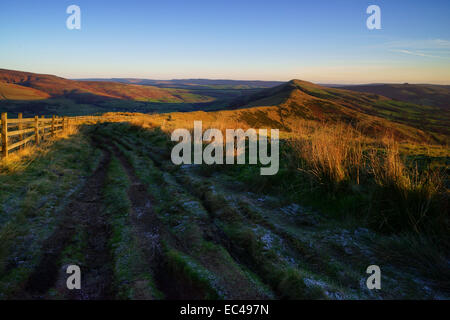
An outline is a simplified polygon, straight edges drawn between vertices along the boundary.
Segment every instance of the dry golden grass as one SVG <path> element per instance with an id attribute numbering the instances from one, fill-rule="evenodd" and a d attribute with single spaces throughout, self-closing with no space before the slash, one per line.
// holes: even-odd
<path id="1" fill-rule="evenodd" d="M 0 173 L 10 173 L 22 171 L 26 169 L 36 158 L 38 155 L 42 155 L 46 153 L 51 145 L 57 140 L 64 139 L 68 138 L 79 133 L 79 125 L 73 124 L 68 126 L 64 132 L 60 132 L 55 135 L 55 137 L 50 137 L 45 140 L 41 140 L 40 145 L 35 145 L 34 142 L 29 142 L 24 146 L 10 153 L 6 159 L 0 159 Z"/>
<path id="2" fill-rule="evenodd" d="M 295 119 L 286 119 L 284 123 L 286 130 L 280 131 L 280 138 L 287 143 L 282 143 L 282 165 L 299 173 L 291 176 L 293 185 L 305 176 L 310 178 L 311 191 L 315 193 L 319 187 L 332 196 L 339 198 L 344 194 L 359 194 L 365 199 L 364 206 L 370 222 L 375 228 L 386 231 L 413 231 L 420 234 L 428 230 L 441 234 L 448 224 L 448 215 L 445 208 L 449 192 L 445 185 L 448 181 L 442 162 L 436 169 L 424 166 L 419 168 L 414 159 L 427 158 L 434 163 L 434 159 L 448 158 L 450 154 L 448 146 L 440 145 L 433 145 L 405 138 L 388 127 L 382 128 L 375 122 L 376 130 L 370 130 L 370 123 L 349 124 L 341 122 L 323 122 L 315 120 Z M 139 127 L 151 129 L 159 128 L 169 136 L 173 129 L 182 128 L 193 130 L 194 121 L 202 120 L 203 130 L 210 128 L 220 129 L 225 135 L 225 130 L 240 128 L 245 130 L 251 127 L 258 129 L 240 117 L 241 109 L 232 111 L 176 113 L 147 115 L 135 114 L 110 115 L 116 121 L 126 121 Z M 247 119 L 255 120 L 246 113 Z M 406 162 L 406 155 L 411 158 Z M 261 108 L 254 108 L 254 112 Z"/>
<path id="3" fill-rule="evenodd" d="M 434 225 L 445 228 L 448 223 L 448 219 L 445 207 L 449 192 L 446 186 L 447 177 L 445 171 L 441 169 L 425 169 L 419 170 L 417 164 L 409 168 L 402 159 L 398 144 L 392 137 L 387 137 L 383 140 L 384 148 L 381 155 L 371 150 L 369 157 L 369 167 L 374 180 L 381 191 L 376 200 L 381 203 L 385 202 L 390 207 L 387 211 L 379 210 L 376 213 L 379 221 L 391 224 L 398 228 L 402 225 L 407 224 L 415 233 L 422 233 L 424 224 L 434 220 Z"/>
<path id="4" fill-rule="evenodd" d="M 382 186 L 395 185 L 400 189 L 409 189 L 411 182 L 408 171 L 400 156 L 398 143 L 391 137 L 385 137 L 382 141 L 384 148 L 384 155 L 380 156 L 376 150 L 370 150 L 369 157 L 370 167 L 376 182 L 378 184 Z"/>
<path id="5" fill-rule="evenodd" d="M 379 132 L 375 135 L 369 134 L 367 129 L 370 124 L 366 123 L 360 123 L 354 127 L 350 124 L 287 118 L 284 123 L 288 129 L 280 132 L 280 139 L 286 140 L 293 151 L 287 156 L 291 166 L 295 166 L 298 170 L 307 173 L 321 184 L 335 187 L 344 182 L 359 185 L 368 179 L 380 186 L 395 186 L 400 190 L 414 190 L 427 184 L 427 178 L 433 186 L 437 180 L 444 180 L 439 173 L 419 173 L 418 169 L 413 170 L 404 163 L 401 155 L 405 153 L 413 154 L 419 150 L 421 154 L 449 157 L 449 150 L 448 146 L 441 146 L 415 143 L 408 140 L 401 140 L 387 127 L 383 135 Z M 169 135 L 174 130 L 178 128 L 185 128 L 192 131 L 194 122 L 199 120 L 203 121 L 203 130 L 214 128 L 221 130 L 225 136 L 225 129 L 247 129 L 252 126 L 241 118 L 242 113 L 249 110 L 228 110 L 215 112 L 205 112 L 201 111 L 184 113 L 178 112 L 166 114 L 107 113 L 100 117 L 85 117 L 77 124 L 92 124 L 100 122 L 127 122 L 136 126 L 148 129 L 158 128 Z M 279 115 L 272 114 L 272 109 L 269 107 L 248 109 L 252 112 L 265 112 L 272 118 L 279 121 Z M 13 164 L 19 158 L 33 150 L 28 146 L 25 150 L 11 156 L 6 162 Z M 72 126 L 64 135 L 75 134 L 78 130 L 77 126 Z M 442 189 L 442 183 L 438 183 L 435 189 Z M 432 192 L 431 185 L 428 189 Z"/>
<path id="6" fill-rule="evenodd" d="M 323 183 L 329 183 L 338 184 L 347 179 L 353 179 L 358 185 L 360 180 L 360 170 L 364 167 L 363 154 L 363 136 L 349 125 L 339 124 L 328 125 L 324 123 L 320 124 L 314 124 L 306 121 L 305 126 L 297 125 L 295 133 L 295 137 L 290 139 L 289 143 L 300 161 L 299 170 L 307 172 Z"/>
<path id="7" fill-rule="evenodd" d="M 392 134 L 386 133 L 384 137 L 378 138 L 367 137 L 349 125 L 340 124 L 312 123 L 307 121 L 297 125 L 295 138 L 289 139 L 291 161 L 290 165 L 311 177 L 316 182 L 335 193 L 341 187 L 363 184 L 368 194 L 372 194 L 373 219 L 379 228 L 386 229 L 410 229 L 420 234 L 431 220 L 436 225 L 444 226 L 449 222 L 444 209 L 449 192 L 446 186 L 447 177 L 444 168 L 419 168 L 416 162 L 408 165 L 405 161 L 399 143 Z M 421 148 L 427 148 L 422 143 Z"/>
<path id="8" fill-rule="evenodd" d="M 418 170 L 410 170 L 402 159 L 402 154 L 415 154 L 412 152 L 420 148 L 420 153 L 429 156 L 437 155 L 445 157 L 449 156 L 448 147 L 442 146 L 419 144 L 414 144 L 409 141 L 401 143 L 388 130 L 381 138 L 364 135 L 359 129 L 347 124 L 339 123 L 329 123 L 303 120 L 297 122 L 290 135 L 289 144 L 292 148 L 297 158 L 299 165 L 298 169 L 308 172 L 320 180 L 338 183 L 345 180 L 351 180 L 358 184 L 362 175 L 372 175 L 377 183 L 381 185 L 388 185 L 388 180 L 406 188 L 415 183 Z"/>
<path id="9" fill-rule="evenodd" d="M 390 128 L 385 128 L 384 132 L 379 131 L 376 135 L 372 135 L 368 129 L 370 123 L 359 123 L 355 125 L 341 123 L 288 118 L 283 122 L 289 130 L 280 130 L 280 139 L 287 140 L 298 156 L 307 167 L 310 173 L 318 178 L 324 178 L 328 181 L 340 182 L 346 180 L 352 180 L 359 185 L 362 174 L 376 174 L 379 183 L 387 178 L 381 176 L 381 172 L 395 180 L 401 181 L 406 174 L 405 165 L 401 158 L 401 154 L 416 155 L 423 155 L 431 157 L 450 157 L 450 150 L 448 146 L 420 143 L 398 137 Z M 240 128 L 245 130 L 253 126 L 240 118 L 241 112 L 248 112 L 244 110 L 228 110 L 230 111 L 206 112 L 201 111 L 184 113 L 180 112 L 165 114 L 108 113 L 104 115 L 109 121 L 118 122 L 125 121 L 137 126 L 149 129 L 158 128 L 169 135 L 174 129 L 183 128 L 193 130 L 194 121 L 202 121 L 204 130 L 211 128 L 219 129 L 225 134 L 225 129 L 235 129 Z M 270 113 L 271 108 L 253 108 L 252 111 L 264 110 Z M 380 151 L 387 157 L 380 156 Z"/>

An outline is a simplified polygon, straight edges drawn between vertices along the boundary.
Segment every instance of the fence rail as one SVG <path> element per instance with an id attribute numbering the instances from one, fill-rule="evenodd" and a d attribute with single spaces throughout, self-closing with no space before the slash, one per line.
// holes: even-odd
<path id="1" fill-rule="evenodd" d="M 33 141 L 37 144 L 39 144 L 41 140 L 46 138 L 49 136 L 55 136 L 57 133 L 65 131 L 69 124 L 70 118 L 53 116 L 49 118 L 35 116 L 34 118 L 23 118 L 21 112 L 16 119 L 8 119 L 8 114 L 5 112 L 1 114 L 1 124 L 0 142 L 1 140 L 0 152 L 2 158 L 7 158 L 11 151 L 18 148 L 24 148 L 27 143 Z"/>
<path id="2" fill-rule="evenodd" d="M 24 148 L 28 142 L 33 142 L 37 145 L 43 140 L 47 139 L 50 136 L 54 136 L 58 133 L 66 131 L 71 126 L 86 123 L 92 123 L 112 121 L 117 121 L 117 117 L 111 116 L 85 116 L 59 117 L 54 115 L 49 118 L 35 116 L 34 118 L 23 118 L 22 113 L 19 113 L 17 118 L 8 118 L 7 113 L 1 113 L 0 132 L 0 158 L 7 158 L 10 152 L 19 148 Z"/>

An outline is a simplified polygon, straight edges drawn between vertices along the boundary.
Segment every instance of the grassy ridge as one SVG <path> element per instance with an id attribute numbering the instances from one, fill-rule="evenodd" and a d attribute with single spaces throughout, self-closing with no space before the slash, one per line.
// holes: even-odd
<path id="1" fill-rule="evenodd" d="M 359 93 L 347 90 L 322 87 L 306 81 L 292 80 L 286 84 L 273 88 L 264 90 L 254 95 L 248 96 L 236 101 L 235 106 L 240 108 L 259 107 L 267 113 L 278 113 L 278 117 L 274 115 L 268 116 L 273 119 L 277 119 L 280 124 L 288 127 L 290 123 L 299 119 L 305 120 L 330 121 L 350 123 L 373 133 L 382 132 L 388 129 L 401 138 L 413 138 L 420 140 L 447 142 L 449 133 L 448 128 L 450 124 L 450 112 L 436 106 L 423 106 L 410 103 L 392 100 L 385 97 L 367 93 Z M 248 109 L 245 113 L 250 113 L 252 109 Z"/>

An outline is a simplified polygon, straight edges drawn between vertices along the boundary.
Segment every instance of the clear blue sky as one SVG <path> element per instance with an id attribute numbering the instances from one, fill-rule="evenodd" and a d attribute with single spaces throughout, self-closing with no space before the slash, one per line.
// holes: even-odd
<path id="1" fill-rule="evenodd" d="M 131 77 L 161 79 L 184 78 L 198 78 L 287 80 L 295 78 L 324 83 L 360 83 L 375 82 L 450 83 L 450 0 L 419 1 L 415 0 L 366 1 L 358 0 L 279 0 L 275 1 L 257 0 L 236 0 L 112 1 L 77 0 L 67 1 L 23 1 L 0 1 L 0 68 L 55 74 L 70 78 L 93 77 Z M 366 8 L 372 4 L 380 5 L 382 30 L 368 30 L 366 26 Z M 81 30 L 67 30 L 66 25 L 66 9 L 71 3 L 81 7 Z"/>

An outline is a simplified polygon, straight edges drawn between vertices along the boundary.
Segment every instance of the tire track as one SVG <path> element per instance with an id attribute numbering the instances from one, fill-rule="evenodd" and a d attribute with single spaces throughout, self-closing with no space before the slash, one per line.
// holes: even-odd
<path id="1" fill-rule="evenodd" d="M 251 242 L 257 239 L 257 235 L 242 234 L 242 236 L 249 237 L 247 240 L 229 236 L 221 225 L 231 223 L 227 219 L 227 215 L 233 214 L 243 219 L 243 225 L 254 224 L 259 227 L 266 228 L 284 240 L 288 245 L 290 253 L 294 253 L 301 256 L 302 261 L 306 262 L 316 269 L 318 264 L 320 267 L 320 259 L 297 239 L 263 219 L 257 222 L 248 220 L 248 218 L 237 209 L 232 206 L 228 201 L 224 203 L 207 188 L 198 188 L 192 182 L 188 175 L 175 171 L 175 173 L 171 170 L 170 159 L 170 155 L 161 150 L 156 150 L 152 147 L 147 145 L 141 145 L 140 153 L 149 157 L 153 162 L 157 168 L 163 172 L 167 172 L 173 176 L 177 184 L 188 194 L 197 199 L 208 214 L 209 218 L 208 224 L 201 226 L 206 236 L 205 240 L 211 241 L 223 247 L 237 264 L 243 266 L 258 275 L 260 281 L 271 288 L 279 297 L 283 297 L 283 291 L 279 289 L 272 273 L 271 262 L 262 263 L 260 256 L 255 256 L 251 246 L 242 246 L 241 240 Z M 124 146 L 126 145 L 119 139 L 113 137 L 114 141 Z M 136 147 L 131 140 L 124 137 L 126 141 Z M 277 272 L 284 272 L 281 267 Z M 226 213 L 222 214 L 225 209 Z"/>
<path id="2" fill-rule="evenodd" d="M 59 290 L 69 299 L 113 299 L 115 295 L 112 285 L 113 281 L 112 262 L 111 256 L 108 246 L 108 240 L 110 236 L 110 227 L 107 218 L 102 211 L 102 190 L 105 182 L 107 166 L 111 158 L 110 152 L 102 150 L 103 154 L 102 159 L 98 167 L 85 183 L 83 188 L 65 208 L 61 213 L 62 219 L 53 234 L 43 243 L 43 257 L 29 278 L 25 286 L 26 298 L 38 299 L 45 298 L 48 290 L 57 284 Z M 65 272 L 61 272 L 60 259 L 63 251 L 71 242 L 77 231 L 77 226 L 88 235 L 85 254 L 86 265 L 81 267 L 81 290 L 68 291 L 65 287 L 65 279 L 60 279 L 67 276 Z"/>
<path id="3" fill-rule="evenodd" d="M 216 208 L 207 199 L 202 191 L 197 190 L 192 186 L 186 185 L 186 182 L 177 175 L 170 173 L 175 179 L 178 185 L 187 193 L 199 201 L 208 214 L 208 224 L 199 226 L 203 229 L 206 237 L 205 239 L 223 247 L 234 261 L 238 265 L 244 266 L 258 275 L 259 271 L 249 254 L 230 239 L 217 223 L 215 216 L 215 212 Z M 161 150 L 155 150 L 151 147 L 147 146 L 141 146 L 145 151 L 142 150 L 138 152 L 151 158 L 157 168 L 163 172 L 168 172 L 167 168 L 165 168 L 165 160 L 167 160 L 168 155 Z M 116 142 L 128 150 L 135 150 L 116 137 L 110 137 Z M 271 286 L 261 276 L 260 279 L 266 285 Z M 127 139 L 125 140 L 137 148 L 139 147 Z M 122 159 L 126 164 L 127 161 L 122 155 Z M 127 164 L 132 173 L 133 169 Z M 190 298 L 193 296 L 187 296 Z"/>
<path id="4" fill-rule="evenodd" d="M 132 205 L 132 210 L 130 218 L 131 224 L 139 242 L 139 247 L 142 248 L 145 258 L 153 272 L 153 276 L 157 287 L 164 295 L 165 299 L 171 300 L 190 299 L 202 299 L 204 295 L 203 291 L 194 284 L 175 277 L 168 272 L 167 263 L 161 244 L 161 239 L 168 240 L 169 236 L 155 214 L 151 202 L 151 198 L 146 187 L 135 174 L 134 169 L 119 149 L 112 143 L 112 151 L 123 167 L 130 181 L 130 186 L 128 192 L 128 196 Z"/>

